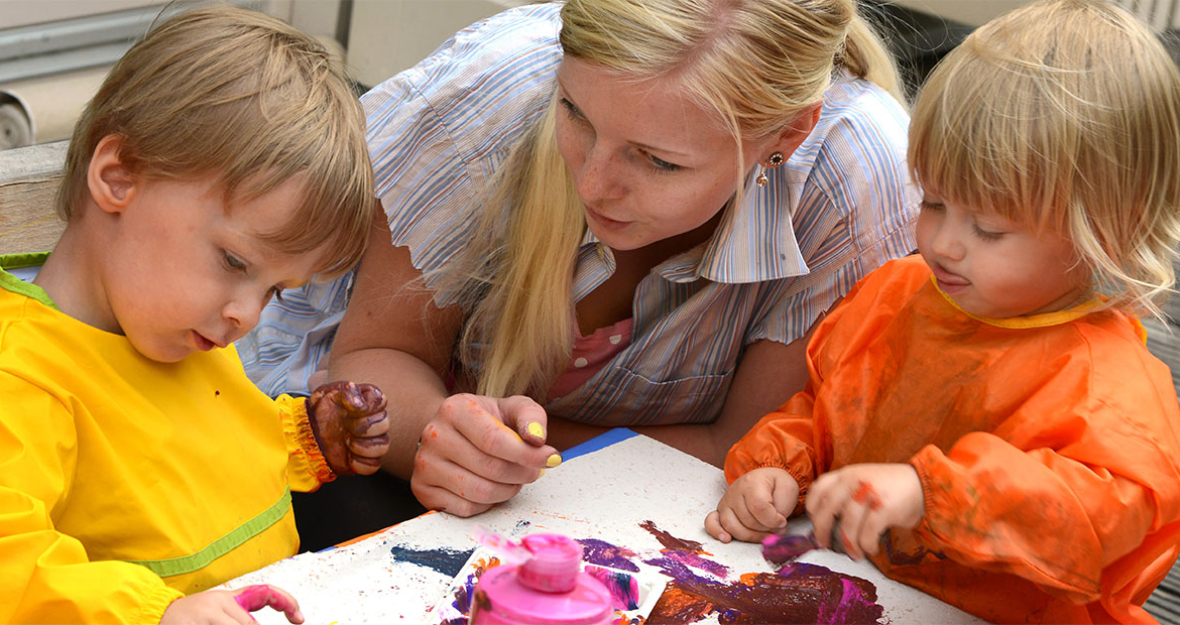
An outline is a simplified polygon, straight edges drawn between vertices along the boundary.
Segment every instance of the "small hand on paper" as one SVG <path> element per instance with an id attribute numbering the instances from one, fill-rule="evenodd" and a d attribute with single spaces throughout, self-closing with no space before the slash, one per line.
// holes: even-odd
<path id="1" fill-rule="evenodd" d="M 370 384 L 356 384 L 352 382 L 337 381 L 318 386 L 307 401 L 307 412 L 318 444 L 328 464 L 337 475 L 373 474 L 380 468 L 382 460 L 389 448 L 389 423 L 386 412 L 386 399 L 378 388 Z"/>
<path id="2" fill-rule="evenodd" d="M 812 520 L 817 543 L 828 549 L 833 524 L 839 519 L 841 536 L 846 552 L 855 559 L 878 554 L 881 536 L 891 527 L 911 529 L 917 526 L 924 517 L 924 496 L 921 483 L 916 470 L 908 464 L 892 463 L 888 464 L 852 464 L 821 475 L 810 486 L 805 506 Z"/>
<path id="3" fill-rule="evenodd" d="M 545 469 L 556 467 L 562 460 L 555 448 L 546 444 L 547 415 L 541 406 L 531 399 L 521 396 L 498 398 L 466 394 L 449 396 L 440 406 L 435 416 L 422 430 L 411 479 L 412 492 L 425 507 L 465 517 L 480 513 L 516 495 L 522 486 L 537 480 Z"/>
<path id="4" fill-rule="evenodd" d="M 305 619 L 295 599 L 281 589 L 267 585 L 257 585 L 233 591 L 207 591 L 193 594 L 176 600 L 167 607 L 160 621 L 161 625 L 197 624 L 202 625 L 238 624 L 244 625 L 257 622 L 249 613 L 268 606 L 276 610 L 284 612 L 289 622 L 295 624 L 303 623 Z"/>
<path id="5" fill-rule="evenodd" d="M 765 467 L 750 471 L 733 482 L 719 502 L 716 510 L 708 514 L 705 521 L 706 532 L 725 543 L 735 539 L 747 542 L 754 542 L 783 529 L 787 524 L 787 519 L 797 506 L 800 488 L 796 480 L 784 469 L 772 467 Z"/>

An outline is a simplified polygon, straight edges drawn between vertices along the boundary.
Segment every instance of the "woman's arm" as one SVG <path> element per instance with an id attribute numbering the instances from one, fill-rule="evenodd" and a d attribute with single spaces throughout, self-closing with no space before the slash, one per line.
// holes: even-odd
<path id="1" fill-rule="evenodd" d="M 385 469 L 407 480 L 412 472 L 416 444 L 424 427 L 436 413 L 448 394 L 443 380 L 462 321 L 461 312 L 455 307 L 440 309 L 434 305 L 431 293 L 421 285 L 421 274 L 412 266 L 408 248 L 393 246 L 383 210 L 373 224 L 368 248 L 361 262 L 348 308 L 338 329 L 328 364 L 328 379 L 371 383 L 381 389 L 389 400 L 388 413 L 391 420 L 390 447 L 383 464 Z"/>
<path id="2" fill-rule="evenodd" d="M 515 495 L 522 485 L 536 480 L 545 467 L 561 462 L 555 448 L 546 444 L 547 420 L 543 408 L 524 397 L 492 398 L 469 395 L 450 396 L 443 381 L 463 320 L 459 307 L 439 309 L 421 282 L 421 273 L 412 266 L 408 248 L 393 246 L 383 213 L 374 223 L 370 245 L 360 265 L 353 294 L 334 343 L 328 367 L 328 379 L 373 383 L 387 394 L 390 444 L 382 467 L 411 482 L 413 493 L 425 507 L 469 517 Z"/>

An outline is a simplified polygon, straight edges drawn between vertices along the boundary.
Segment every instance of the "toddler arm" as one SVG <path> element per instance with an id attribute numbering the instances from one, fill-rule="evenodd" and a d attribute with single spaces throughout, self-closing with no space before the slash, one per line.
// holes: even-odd
<path id="1" fill-rule="evenodd" d="M 53 522 L 53 512 L 67 503 L 63 500 L 73 481 L 77 439 L 73 416 L 62 403 L 45 391 L 7 373 L 0 374 L 0 458 L 0 570 L 0 623 L 38 622 L 77 623 L 122 622 L 158 622 L 168 605 L 183 594 L 166 586 L 158 576 L 143 566 L 123 561 L 91 561 L 84 546 L 77 538 L 60 532 Z"/>
<path id="2" fill-rule="evenodd" d="M 1031 432 L 1005 429 L 1011 441 L 992 433 L 976 432 L 964 436 L 946 453 L 928 445 L 910 460 L 922 484 L 925 514 L 914 533 L 922 543 L 969 567 L 1022 576 L 1049 592 L 1076 602 L 1090 602 L 1105 594 L 1103 585 L 1126 583 L 1160 561 L 1166 551 L 1175 552 L 1175 541 L 1149 540 L 1149 535 L 1174 524 L 1180 517 L 1180 484 L 1174 456 L 1130 426 L 1041 417 L 1043 427 Z M 1123 571 L 1107 580 L 1107 567 Z"/>

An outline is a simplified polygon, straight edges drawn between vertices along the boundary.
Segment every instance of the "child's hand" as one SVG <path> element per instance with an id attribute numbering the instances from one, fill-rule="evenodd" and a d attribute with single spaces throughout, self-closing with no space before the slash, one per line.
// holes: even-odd
<path id="1" fill-rule="evenodd" d="M 160 621 L 160 625 L 181 624 L 209 624 L 247 624 L 257 622 L 249 613 L 268 606 L 276 610 L 284 612 L 290 623 L 299 624 L 304 622 L 304 617 L 295 599 L 281 589 L 267 585 L 257 585 L 234 591 L 206 591 L 183 597 L 171 603 L 165 611 Z"/>
<path id="2" fill-rule="evenodd" d="M 833 525 L 839 518 L 841 538 L 846 552 L 855 559 L 878 553 L 880 538 L 890 527 L 913 528 L 920 523 L 924 515 L 924 497 L 918 474 L 909 464 L 854 464 L 821 475 L 810 487 L 805 507 L 814 524 L 816 540 L 825 548 L 831 548 L 830 540 Z"/>
<path id="3" fill-rule="evenodd" d="M 338 381 L 318 386 L 308 400 L 308 416 L 323 455 L 334 472 L 339 475 L 373 474 L 381 467 L 381 461 L 389 447 L 388 429 L 389 425 L 385 409 L 386 401 L 380 390 L 371 384 L 357 384 L 350 382 Z"/>
<path id="4" fill-rule="evenodd" d="M 725 543 L 733 539 L 750 542 L 758 541 L 769 534 L 777 532 L 786 526 L 788 517 L 798 504 L 799 485 L 788 472 L 779 468 L 765 467 L 748 472 L 731 484 L 713 512 L 709 513 L 705 521 L 706 532 Z"/>

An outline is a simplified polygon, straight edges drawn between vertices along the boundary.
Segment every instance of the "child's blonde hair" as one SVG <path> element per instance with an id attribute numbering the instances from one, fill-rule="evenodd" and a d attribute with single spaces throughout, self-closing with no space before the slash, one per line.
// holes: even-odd
<path id="1" fill-rule="evenodd" d="M 303 197 L 286 224 L 278 224 L 266 238 L 284 253 L 307 253 L 325 246 L 326 253 L 317 273 L 329 275 L 347 270 L 358 261 L 365 248 L 376 206 L 362 110 L 346 79 L 333 64 L 326 49 L 313 38 L 278 19 L 264 14 L 223 5 L 182 13 L 163 22 L 132 47 L 114 67 L 75 125 L 58 194 L 58 213 L 68 221 L 89 196 L 86 171 L 98 142 L 108 134 L 121 138 L 120 158 L 132 173 L 149 178 L 186 179 L 215 174 L 222 183 L 227 201 L 254 199 L 294 176 L 303 177 Z"/>
<path id="2" fill-rule="evenodd" d="M 1180 233 L 1180 72 L 1154 34 L 1129 13 L 1110 3 L 1096 0 L 1055 0 L 1038 2 L 1016 10 L 979 28 L 937 66 L 920 91 L 912 115 L 908 159 L 915 180 L 947 201 L 999 214 L 1038 229 L 1060 233 L 1074 242 L 1080 261 L 1094 271 L 1095 288 L 1109 297 L 1108 306 L 1157 315 L 1174 282 L 1173 260 Z"/>
<path id="3" fill-rule="evenodd" d="M 875 82 L 904 103 L 894 59 L 867 22 L 859 16 L 853 0 L 568 0 L 561 10 L 563 53 L 607 68 L 629 81 L 676 74 L 680 89 L 717 118 L 718 124 L 732 134 L 739 149 L 744 138 L 763 138 L 790 127 L 802 109 L 821 100 L 838 67 Z M 567 365 L 572 344 L 572 284 L 576 257 L 586 226 L 582 206 L 569 171 L 557 150 L 554 132 L 556 107 L 554 102 L 509 157 L 485 203 L 481 234 L 465 251 L 463 260 L 440 271 L 441 284 L 467 294 L 466 306 L 473 309 L 462 338 L 463 361 L 483 363 L 477 374 L 479 393 L 495 396 L 543 391 Z M 739 194 L 746 163 L 733 163 Z"/>

